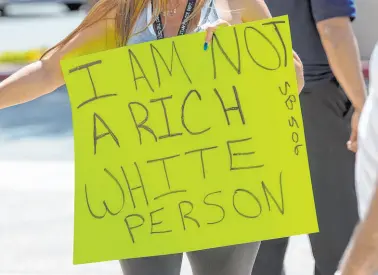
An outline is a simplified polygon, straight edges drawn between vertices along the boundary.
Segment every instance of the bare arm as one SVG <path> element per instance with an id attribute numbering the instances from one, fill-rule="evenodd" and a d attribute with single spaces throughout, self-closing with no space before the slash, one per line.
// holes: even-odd
<path id="1" fill-rule="evenodd" d="M 378 271 L 378 218 L 378 188 L 377 188 L 373 197 L 371 203 L 368 213 L 365 220 L 361 223 L 356 231 L 354 243 L 351 250 L 349 255 L 342 269 L 342 275 L 371 275 Z M 378 179 L 376 185 L 378 187 Z"/>
<path id="2" fill-rule="evenodd" d="M 81 31 L 70 41 L 64 46 L 53 51 L 46 56 L 43 60 L 35 62 L 21 69 L 2 82 L 0 84 L 0 109 L 27 102 L 49 93 L 64 84 L 64 81 L 60 66 L 60 60 L 68 54 L 77 51 L 78 53 L 80 48 L 84 48 L 95 40 L 97 40 L 106 33 L 107 25 L 106 20 L 102 20 L 92 26 Z"/>
<path id="3" fill-rule="evenodd" d="M 243 4 L 242 21 L 244 22 L 248 22 L 265 19 L 270 18 L 272 17 L 270 12 L 264 0 L 242 0 Z"/>
<path id="4" fill-rule="evenodd" d="M 53 91 L 55 89 L 63 84 L 63 79 L 57 71 L 58 66 L 49 60 L 35 62 L 21 69 L 0 83 L 0 109 L 23 103 L 27 102 Z"/>
<path id="5" fill-rule="evenodd" d="M 366 89 L 362 69 L 359 50 L 349 17 L 335 17 L 330 19 L 324 20 L 317 23 L 317 27 L 331 67 L 334 73 L 356 110 L 360 112 L 364 104 L 366 96 Z"/>

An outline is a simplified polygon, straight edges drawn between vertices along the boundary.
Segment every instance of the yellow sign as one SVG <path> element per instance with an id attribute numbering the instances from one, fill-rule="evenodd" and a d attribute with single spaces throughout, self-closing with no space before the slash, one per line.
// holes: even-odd
<path id="1" fill-rule="evenodd" d="M 203 51 L 204 32 L 96 53 L 63 61 L 62 66 L 71 101 L 75 144 L 75 201 L 74 264 L 178 253 L 244 243 L 318 231 L 297 88 L 288 20 L 286 16 L 222 29 L 217 32 L 209 49 Z"/>

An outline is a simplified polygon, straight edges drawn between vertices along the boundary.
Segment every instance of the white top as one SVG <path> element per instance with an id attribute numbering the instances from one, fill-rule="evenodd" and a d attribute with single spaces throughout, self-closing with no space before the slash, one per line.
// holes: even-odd
<path id="1" fill-rule="evenodd" d="M 361 115 L 359 123 L 358 136 L 358 151 L 356 157 L 356 188 L 359 204 L 359 213 L 362 220 L 365 218 L 375 191 L 378 177 L 378 42 L 370 60 L 370 76 L 369 95 Z M 352 238 L 345 252 L 340 264 L 342 266 L 348 256 L 350 250 L 354 243 L 354 238 Z M 340 275 L 340 271 L 336 271 L 335 275 Z"/>
<path id="2" fill-rule="evenodd" d="M 359 200 L 360 207 L 359 210 L 361 218 L 364 218 L 370 204 L 371 198 L 374 193 L 376 186 L 378 171 L 378 44 L 377 44 L 370 60 L 370 76 L 369 95 L 360 118 L 358 140 L 358 151 L 356 157 L 356 189 Z"/>
<path id="3" fill-rule="evenodd" d="M 128 41 L 127 45 L 137 44 L 152 41 L 157 39 L 157 36 L 155 32 L 154 28 L 152 24 L 148 25 L 152 19 L 152 4 L 150 1 L 146 9 L 142 11 L 142 12 L 134 27 L 134 34 Z M 193 32 L 197 32 L 201 31 L 203 26 L 206 24 L 210 24 L 216 22 L 219 18 L 218 14 L 215 7 L 215 0 L 207 0 L 204 6 L 201 11 L 201 15 L 199 23 L 197 27 Z"/>

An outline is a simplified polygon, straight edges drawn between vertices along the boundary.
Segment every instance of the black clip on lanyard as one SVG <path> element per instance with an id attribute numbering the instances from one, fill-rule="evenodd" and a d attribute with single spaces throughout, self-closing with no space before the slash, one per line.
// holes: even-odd
<path id="1" fill-rule="evenodd" d="M 188 0 L 188 1 L 183 18 L 181 23 L 180 28 L 178 32 L 178 35 L 182 35 L 186 34 L 187 29 L 189 24 L 187 20 L 192 13 L 193 11 L 197 0 Z M 154 23 L 157 33 L 157 39 L 162 39 L 164 38 L 163 27 L 161 16 L 160 13 L 159 15 Z"/>

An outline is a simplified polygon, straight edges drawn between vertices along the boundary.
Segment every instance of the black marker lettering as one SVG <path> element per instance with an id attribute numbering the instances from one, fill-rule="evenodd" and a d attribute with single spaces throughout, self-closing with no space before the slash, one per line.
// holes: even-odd
<path id="1" fill-rule="evenodd" d="M 147 83 L 151 91 L 154 92 L 154 90 L 143 69 L 135 54 L 129 48 L 129 57 L 133 75 L 134 79 L 135 89 L 138 90 L 137 80 L 144 79 Z M 136 76 L 136 74 L 134 66 L 134 62 L 135 62 L 139 69 L 141 74 L 140 76 Z"/>
<path id="2" fill-rule="evenodd" d="M 289 110 L 293 110 L 294 106 L 294 104 L 292 104 L 296 102 L 296 97 L 294 95 L 290 95 L 285 102 L 286 106 Z"/>
<path id="3" fill-rule="evenodd" d="M 186 123 L 185 116 L 185 109 L 187 102 L 187 101 L 192 94 L 195 93 L 200 101 L 202 100 L 201 95 L 195 90 L 191 90 L 187 95 L 184 100 L 182 107 L 182 113 L 181 118 L 183 127 L 192 135 L 197 135 L 202 134 L 210 130 L 210 127 L 201 131 L 196 132 L 189 129 Z"/>
<path id="4" fill-rule="evenodd" d="M 176 190 L 174 191 L 170 191 L 166 193 L 164 193 L 154 198 L 154 200 L 157 200 L 161 198 L 168 197 L 166 196 L 171 195 L 179 193 L 184 193 L 188 191 L 186 190 Z"/>
<path id="5" fill-rule="evenodd" d="M 233 206 L 236 212 L 243 217 L 248 218 L 256 218 L 260 216 L 262 212 L 262 206 L 258 198 L 251 192 L 247 190 L 243 189 L 236 189 L 233 196 Z M 249 195 L 253 198 L 257 205 L 259 209 L 257 214 L 253 215 L 252 214 L 248 215 L 244 213 L 243 213 L 237 208 L 236 204 L 236 200 L 237 194 L 241 194 L 239 193 L 245 193 Z"/>
<path id="6" fill-rule="evenodd" d="M 296 126 L 298 129 L 299 127 L 297 120 L 296 121 L 295 117 L 291 116 L 288 122 L 289 122 L 290 127 L 292 127 Z"/>
<path id="7" fill-rule="evenodd" d="M 149 115 L 148 109 L 142 104 L 138 102 L 130 102 L 128 106 L 133 119 L 135 125 L 138 132 L 140 144 L 142 144 L 142 138 L 141 134 L 140 129 L 143 129 L 150 133 L 154 138 L 155 141 L 157 141 L 157 138 L 153 130 L 149 127 L 144 124 L 148 121 Z M 133 105 L 140 106 L 145 112 L 145 116 L 142 121 L 137 121 L 132 107 Z"/>
<path id="8" fill-rule="evenodd" d="M 90 80 L 93 91 L 94 96 L 91 98 L 78 105 L 78 109 L 89 103 L 99 99 L 115 96 L 118 94 L 107 94 L 98 96 L 97 93 L 97 92 L 93 79 L 91 72 L 89 68 L 92 66 L 100 64 L 102 64 L 102 60 L 98 60 L 96 61 L 84 64 L 69 70 L 69 73 L 73 73 L 81 70 L 86 69 Z"/>
<path id="9" fill-rule="evenodd" d="M 172 230 L 155 231 L 154 228 L 154 226 L 159 225 L 163 223 L 163 221 L 154 222 L 153 215 L 165 209 L 163 207 L 154 211 L 150 212 L 151 228 L 151 234 L 159 234 L 172 232 Z"/>
<path id="10" fill-rule="evenodd" d="M 271 198 L 281 214 L 284 215 L 284 205 L 283 186 L 282 177 L 282 173 L 281 171 L 279 180 L 280 188 L 281 204 L 279 204 L 267 187 L 264 182 L 261 182 L 263 191 L 264 191 L 265 197 L 268 205 L 269 211 L 271 211 L 271 207 L 269 197 L 268 199 L 268 194 L 270 198 Z"/>
<path id="11" fill-rule="evenodd" d="M 233 163 L 233 157 L 236 156 L 246 156 L 255 154 L 255 152 L 250 152 L 234 153 L 232 152 L 231 145 L 236 143 L 245 142 L 250 140 L 253 138 L 245 138 L 247 139 L 243 139 L 237 140 L 227 141 L 228 151 L 229 151 L 230 163 L 230 168 L 231 172 L 233 170 L 252 169 L 265 167 L 264 166 L 264 164 L 254 165 L 247 166 L 243 166 L 235 167 Z"/>
<path id="12" fill-rule="evenodd" d="M 157 76 L 158 80 L 159 88 L 161 85 L 161 79 L 159 69 L 157 62 L 156 55 L 158 55 L 163 62 L 170 76 L 172 76 L 173 68 L 173 64 L 174 54 L 175 54 L 190 84 L 192 82 L 187 72 L 179 55 L 174 41 L 172 41 L 172 50 L 171 54 L 170 67 L 168 67 L 168 64 L 159 51 L 153 44 L 150 44 L 152 56 L 153 58 Z"/>
<path id="13" fill-rule="evenodd" d="M 235 86 L 232 86 L 234 93 L 235 98 L 236 100 L 237 106 L 228 108 L 226 108 L 224 102 L 217 89 L 215 88 L 214 87 L 214 91 L 220 101 L 221 104 L 227 121 L 227 124 L 230 125 L 230 122 L 228 114 L 229 111 L 238 111 L 239 113 L 243 124 L 245 124 L 245 120 L 243 112 L 241 106 L 237 90 Z"/>
<path id="14" fill-rule="evenodd" d="M 205 151 L 206 151 L 218 148 L 218 146 L 214 146 L 214 147 L 203 148 L 191 151 L 185 153 L 186 155 L 189 154 L 193 153 L 198 152 L 200 153 L 200 157 L 202 170 L 203 177 L 204 179 L 206 178 L 206 174 L 205 171 L 206 171 L 204 162 L 203 153 Z"/>
<path id="15" fill-rule="evenodd" d="M 169 190 L 171 189 L 171 187 L 168 175 L 166 164 L 166 160 L 172 159 L 177 157 L 180 156 L 179 153 L 178 155 L 168 156 L 168 157 L 152 160 L 147 161 L 147 163 L 152 163 L 160 161 L 162 162 L 165 175 Z"/>
<path id="16" fill-rule="evenodd" d="M 296 155 L 299 155 L 299 148 L 303 146 L 303 144 L 299 144 L 295 146 L 294 151 Z"/>
<path id="17" fill-rule="evenodd" d="M 96 113 L 94 113 L 93 116 L 93 131 L 94 151 L 94 155 L 96 155 L 97 151 L 97 146 L 98 140 L 107 136 L 108 135 L 110 135 L 119 148 L 120 146 L 118 139 L 114 133 L 101 117 Z M 100 134 L 98 134 L 97 125 L 97 121 L 98 119 L 107 130 L 108 131 Z"/>
<path id="18" fill-rule="evenodd" d="M 192 213 L 193 209 L 193 203 L 189 201 L 181 201 L 178 206 L 179 206 L 179 209 L 183 226 L 184 230 L 186 230 L 185 219 L 188 219 L 193 221 L 198 227 L 199 229 L 200 225 L 199 222 L 195 218 L 188 216 Z M 188 213 L 183 214 L 182 205 L 184 205 L 185 204 L 190 206 L 190 210 L 186 212 Z"/>
<path id="19" fill-rule="evenodd" d="M 214 79 L 218 78 L 217 77 L 217 72 L 216 61 L 215 56 L 216 58 L 215 51 L 215 46 L 217 45 L 219 49 L 228 62 L 232 67 L 238 74 L 241 74 L 241 57 L 239 41 L 236 29 L 234 28 L 233 28 L 235 39 L 236 47 L 238 56 L 237 65 L 233 62 L 220 43 L 220 42 L 216 34 L 213 35 L 212 47 L 212 55 L 213 63 Z"/>
<path id="20" fill-rule="evenodd" d="M 248 27 L 246 27 L 244 31 L 244 37 L 247 50 L 248 53 L 254 63 L 258 66 L 266 70 L 277 70 L 281 65 L 281 57 L 277 49 L 270 39 L 260 31 L 254 27 L 250 26 Z M 247 39 L 247 35 L 248 31 L 253 31 L 258 34 L 268 42 L 271 46 L 277 55 L 278 60 L 277 58 L 278 64 L 274 67 L 269 67 L 258 62 L 254 56 L 252 55 L 249 44 L 249 41 L 253 42 L 256 40 L 254 39 Z"/>
<path id="21" fill-rule="evenodd" d="M 137 214 L 133 214 L 126 216 L 126 218 L 124 220 L 125 224 L 126 224 L 128 231 L 130 235 L 130 237 L 133 243 L 135 243 L 135 239 L 132 230 L 141 227 L 144 223 L 145 219 L 141 215 Z M 138 218 L 140 222 L 140 223 L 133 226 L 130 225 L 129 220 L 131 218 Z"/>
<path id="22" fill-rule="evenodd" d="M 93 217 L 97 219 L 101 219 L 105 217 L 106 213 L 108 213 L 113 216 L 115 216 L 121 212 L 124 206 L 125 202 L 125 196 L 124 191 L 121 185 L 118 180 L 110 171 L 105 168 L 104 170 L 106 174 L 108 174 L 113 180 L 116 184 L 119 189 L 120 189 L 122 200 L 122 205 L 119 210 L 115 211 L 116 212 L 111 211 L 107 204 L 105 200 L 103 200 L 103 204 L 105 209 L 104 214 L 100 215 L 95 214 L 90 205 L 88 195 L 87 185 L 85 183 L 85 193 L 87 206 L 90 213 Z"/>
<path id="23" fill-rule="evenodd" d="M 285 102 L 285 104 L 288 110 L 293 110 L 294 108 L 294 104 L 297 100 L 295 96 L 296 95 L 288 95 L 288 89 L 291 88 L 289 83 L 285 80 L 285 86 L 284 91 L 280 86 L 279 89 L 282 95 L 287 96 L 287 98 Z M 294 152 L 297 156 L 299 153 L 299 148 L 304 145 L 300 144 L 297 144 L 299 141 L 299 137 L 298 133 L 294 131 L 292 134 L 291 138 L 292 140 L 296 145 L 294 149 Z M 295 117 L 291 115 L 288 121 L 290 127 L 295 127 L 299 129 L 300 128 L 298 123 Z M 284 22 L 279 21 L 282 23 Z"/>
<path id="24" fill-rule="evenodd" d="M 218 209 L 222 212 L 221 217 L 219 220 L 213 222 L 209 222 L 206 224 L 215 224 L 219 223 L 223 221 L 225 217 L 225 212 L 224 208 L 220 205 L 215 203 L 212 203 L 207 201 L 208 197 L 209 197 L 216 194 L 221 194 L 221 191 L 216 191 L 218 192 L 213 192 L 206 195 L 203 202 L 204 202 L 205 205 L 216 207 Z"/>
<path id="25" fill-rule="evenodd" d="M 292 140 L 294 143 L 298 143 L 299 139 L 299 136 L 297 132 L 293 132 L 292 135 Z"/>
<path id="26" fill-rule="evenodd" d="M 285 81 L 285 86 L 284 91 L 280 86 L 279 89 L 282 95 L 287 95 L 289 87 L 290 89 L 291 87 L 289 83 L 290 82 Z"/>
<path id="27" fill-rule="evenodd" d="M 85 189 L 85 193 L 87 206 L 90 213 L 93 217 L 97 219 L 101 219 L 105 217 L 107 212 L 105 207 L 105 209 L 104 214 L 99 215 L 94 213 L 94 212 L 91 207 L 89 201 L 87 188 L 87 184 L 86 183 L 84 187 Z"/>
<path id="28" fill-rule="evenodd" d="M 172 96 L 168 96 L 170 97 L 166 97 L 155 99 L 153 99 L 150 101 L 151 103 L 158 102 L 160 101 L 163 109 L 165 119 L 167 130 L 167 134 L 159 137 L 159 139 L 162 139 L 170 137 L 179 136 L 183 134 L 181 133 L 171 133 L 170 125 L 169 123 L 167 111 L 165 103 L 165 100 L 170 99 L 172 99 Z"/>
<path id="29" fill-rule="evenodd" d="M 142 189 L 144 197 L 147 206 L 149 203 L 148 198 L 146 192 L 146 191 L 142 177 L 138 166 L 136 162 L 134 162 L 134 164 L 138 174 L 140 182 L 140 184 L 139 186 L 131 187 L 130 183 L 128 179 L 125 171 L 123 167 L 121 167 L 123 174 L 124 178 L 126 182 L 134 209 L 136 208 L 136 205 L 133 193 L 133 191 L 138 189 Z"/>
<path id="30" fill-rule="evenodd" d="M 283 38 L 280 32 L 278 27 L 276 26 L 279 24 L 283 24 L 286 22 L 284 21 L 272 21 L 274 22 L 265 23 L 261 25 L 273 25 L 276 32 L 279 38 L 283 48 L 284 52 L 284 65 L 286 68 L 287 64 L 287 51 L 286 46 L 284 42 Z"/>

